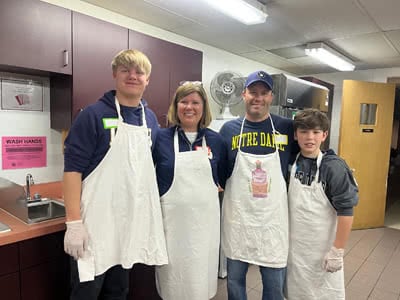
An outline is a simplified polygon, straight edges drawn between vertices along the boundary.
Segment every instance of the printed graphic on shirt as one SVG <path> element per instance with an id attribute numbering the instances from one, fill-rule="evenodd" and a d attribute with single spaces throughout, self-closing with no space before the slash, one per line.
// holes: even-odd
<path id="1" fill-rule="evenodd" d="M 307 172 L 296 170 L 294 177 L 300 181 L 301 183 L 301 184 L 310 186 L 315 179 L 315 174 L 305 173 Z M 321 181 L 323 189 L 325 190 L 326 185 L 326 181 L 321 180 L 323 181 Z"/>
<path id="2" fill-rule="evenodd" d="M 267 198 L 270 185 L 268 181 L 272 179 L 268 178 L 266 170 L 261 167 L 261 161 L 257 160 L 255 163 L 255 168 L 252 172 L 252 178 L 250 188 L 251 186 L 251 191 L 253 195 L 253 197 L 258 198 Z"/>
<path id="3" fill-rule="evenodd" d="M 270 148 L 276 148 L 277 143 L 279 151 L 284 151 L 286 146 L 288 145 L 288 136 L 281 134 L 274 134 L 263 132 L 253 131 L 255 132 L 250 132 L 242 133 L 241 143 L 240 147 L 258 147 L 260 146 Z M 231 145 L 231 149 L 234 150 L 238 149 L 240 137 L 240 133 L 239 135 L 232 136 Z"/>

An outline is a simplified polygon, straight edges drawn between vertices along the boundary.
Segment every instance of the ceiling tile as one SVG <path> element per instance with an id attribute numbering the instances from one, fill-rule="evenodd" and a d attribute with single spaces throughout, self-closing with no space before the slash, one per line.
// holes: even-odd
<path id="1" fill-rule="evenodd" d="M 316 41 L 337 38 L 341 38 L 357 34 L 373 32 L 377 31 L 376 25 L 360 9 L 353 1 L 345 0 L 337 0 L 333 1 L 327 0 L 280 0 L 274 2 L 267 6 L 269 15 L 280 23 L 285 24 L 303 36 L 308 40 L 312 40 Z"/>
<path id="2" fill-rule="evenodd" d="M 152 25 L 158 27 L 168 30 L 172 28 L 183 26 L 191 22 L 189 18 L 184 18 L 170 12 L 157 8 L 150 4 L 143 1 L 137 1 L 115 0 L 111 1 L 103 0 L 82 0 L 84 1 L 104 8 L 122 15 L 130 17 L 135 19 Z"/>
<path id="3" fill-rule="evenodd" d="M 393 45 L 399 52 L 400 50 L 400 30 L 393 30 L 395 31 L 390 31 L 385 33 L 386 36 Z"/>
<path id="4" fill-rule="evenodd" d="M 288 59 L 299 57 L 303 57 L 307 54 L 305 54 L 305 49 L 306 45 L 299 45 L 297 46 L 289 47 L 274 49 L 269 49 L 268 51 L 272 53 L 285 58 Z"/>
<path id="5" fill-rule="evenodd" d="M 371 59 L 381 59 L 385 57 L 398 57 L 399 53 L 388 43 L 383 34 L 379 33 L 374 33 L 370 34 L 365 34 L 350 38 L 332 40 L 331 43 L 344 51 L 344 53 L 349 55 L 356 61 L 367 61 Z"/>
<path id="6" fill-rule="evenodd" d="M 267 51 L 261 51 L 258 51 L 241 54 L 243 56 L 250 59 L 255 60 L 279 69 L 284 69 L 288 67 L 292 67 L 296 65 L 296 63 L 288 60 L 282 57 L 276 55 Z"/>
<path id="7" fill-rule="evenodd" d="M 373 0 L 359 0 L 362 5 L 367 11 L 370 16 L 375 20 L 378 25 L 383 31 L 394 30 L 400 29 L 400 20 L 399 16 L 400 12 L 400 1 L 396 0 L 385 0 L 381 1 Z"/>

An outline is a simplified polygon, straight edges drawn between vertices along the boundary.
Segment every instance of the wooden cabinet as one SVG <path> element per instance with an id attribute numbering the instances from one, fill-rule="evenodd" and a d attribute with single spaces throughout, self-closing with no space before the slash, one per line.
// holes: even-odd
<path id="1" fill-rule="evenodd" d="M 149 106 L 155 113 L 162 128 L 167 126 L 167 115 L 169 104 L 174 93 L 180 82 L 188 80 L 195 81 L 202 81 L 202 52 L 172 43 L 131 30 L 128 37 L 128 29 L 124 28 L 90 17 L 73 12 L 73 48 L 74 58 L 72 79 L 62 75 L 54 75 L 51 79 L 51 127 L 57 129 L 64 129 L 69 128 L 73 120 L 81 109 L 96 101 L 107 91 L 116 87 L 112 76 L 111 65 L 111 60 L 119 51 L 127 48 L 140 50 L 148 56 L 152 65 L 152 70 L 149 83 L 143 96 Z"/>
<path id="2" fill-rule="evenodd" d="M 69 128 L 73 120 L 82 109 L 95 102 L 107 91 L 115 88 L 112 72 L 111 65 L 112 58 L 120 51 L 128 48 L 128 29 L 85 15 L 79 13 L 73 12 L 72 17 L 73 35 L 73 74 L 72 79 L 65 76 L 53 76 L 51 80 L 51 127 L 57 129 L 64 129 Z"/>
<path id="3" fill-rule="evenodd" d="M 150 59 L 152 66 L 152 71 L 149 84 L 144 94 L 144 98 L 148 101 L 149 106 L 156 114 L 161 127 L 167 127 L 167 114 L 169 105 L 176 89 L 181 81 L 202 81 L 202 52 L 156 38 L 131 30 L 129 32 L 129 48 L 137 49 L 145 53 Z"/>
<path id="4" fill-rule="evenodd" d="M 115 89 L 115 85 L 112 74 L 111 63 L 112 58 L 121 50 L 127 49 L 128 45 L 128 29 L 91 17 L 78 13 L 73 12 L 73 52 L 74 56 L 73 69 L 72 113 L 73 119 L 78 112 L 89 104 L 93 103 L 99 99 L 105 92 L 111 89 Z"/>
<path id="5" fill-rule="evenodd" d="M 35 299 L 46 300 L 51 300 L 55 299 L 59 300 L 68 299 L 69 291 L 69 266 L 68 261 L 69 257 L 64 253 L 63 246 L 64 232 L 60 232 L 20 242 L 19 244 L 21 300 L 31 300 Z"/>
<path id="6" fill-rule="evenodd" d="M 182 81 L 202 81 L 202 52 L 190 48 L 175 44 L 171 43 L 170 66 L 170 99 L 173 96 L 176 89 Z"/>
<path id="7" fill-rule="evenodd" d="M 19 274 L 18 272 L 10 274 L 1 276 L 0 277 L 0 291 L 1 299 L 14 300 L 20 300 L 20 291 L 19 278 Z"/>
<path id="8" fill-rule="evenodd" d="M 5 70 L 16 67 L 30 69 L 68 74 L 71 74 L 72 70 L 71 63 L 72 59 L 71 50 L 71 11 L 66 9 L 35 0 L 0 0 L 0 62 L 1 68 Z"/>
<path id="9" fill-rule="evenodd" d="M 202 52 L 159 39 L 88 16 L 37 0 L 1 0 L 0 5 L 0 70 L 23 73 L 45 72 L 37 74 L 50 74 L 51 122 L 51 127 L 55 129 L 68 129 L 80 110 L 99 99 L 105 92 L 115 87 L 111 69 L 111 60 L 121 49 L 134 48 L 141 50 L 150 58 L 152 65 L 152 72 L 149 85 L 143 97 L 149 102 L 149 107 L 154 110 L 162 127 L 167 125 L 167 113 L 170 101 L 179 83 L 187 80 L 202 81 Z"/>
<path id="10" fill-rule="evenodd" d="M 9 245 L 1 246 L 0 249 L 0 295 L 2 299 L 13 300 L 20 300 L 20 293 L 19 268 L 18 245 L 19 244 L 15 243 Z"/>
<path id="11" fill-rule="evenodd" d="M 137 49 L 146 54 L 152 65 L 152 69 L 149 84 L 146 88 L 143 98 L 148 102 L 148 105 L 155 113 L 161 126 L 166 127 L 166 116 L 170 99 L 169 98 L 170 72 L 169 67 L 170 51 L 169 42 L 152 37 L 135 31 L 129 30 L 129 49 Z"/>
<path id="12" fill-rule="evenodd" d="M 1 299 L 14 300 L 52 300 L 56 299 L 59 300 L 68 299 L 69 295 L 69 273 L 68 256 L 64 253 L 63 246 L 64 231 L 56 233 L 43 236 L 0 247 L 0 291 Z"/>
<path id="13" fill-rule="evenodd" d="M 64 260 L 60 259 L 58 260 L 52 260 L 30 268 L 25 269 L 20 271 L 21 285 L 21 300 L 52 300 L 56 299 L 59 300 L 65 300 L 69 299 L 69 283 L 67 258 Z"/>
<path id="14" fill-rule="evenodd" d="M 63 247 L 64 231 L 63 231 L 7 245 L 0 246 L 0 299 L 15 300 L 65 300 L 69 299 L 70 287 L 70 265 L 69 256 L 64 252 Z M 155 273 L 155 267 L 142 264 L 135 264 L 130 273 L 130 279 L 128 300 L 161 300 L 156 290 Z"/>
<path id="15" fill-rule="evenodd" d="M 18 245 L 19 244 L 16 243 L 7 245 L 0 247 L 0 276 L 3 275 L 8 274 L 19 271 L 19 262 L 18 249 Z"/>

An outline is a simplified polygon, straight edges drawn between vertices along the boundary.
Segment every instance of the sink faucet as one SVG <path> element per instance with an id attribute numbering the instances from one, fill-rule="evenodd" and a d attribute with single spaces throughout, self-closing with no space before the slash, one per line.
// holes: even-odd
<path id="1" fill-rule="evenodd" d="M 26 201 L 30 201 L 31 200 L 30 189 L 30 185 L 33 185 L 34 183 L 33 177 L 29 172 L 26 176 Z"/>

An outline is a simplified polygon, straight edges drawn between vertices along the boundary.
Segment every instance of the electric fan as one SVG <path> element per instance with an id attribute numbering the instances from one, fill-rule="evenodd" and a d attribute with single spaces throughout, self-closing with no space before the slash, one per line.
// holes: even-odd
<path id="1" fill-rule="evenodd" d="M 218 132 L 220 128 L 226 120 L 234 119 L 239 116 L 233 116 L 230 111 L 230 107 L 237 104 L 243 100 L 241 95 L 244 89 L 245 83 L 245 79 L 240 74 L 230 71 L 224 71 L 216 74 L 212 80 L 210 84 L 210 92 L 211 96 L 216 103 L 221 107 L 220 114 L 215 120 L 213 120 L 210 127 Z"/>

